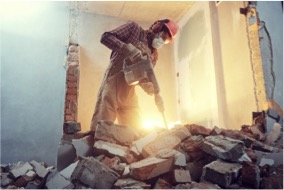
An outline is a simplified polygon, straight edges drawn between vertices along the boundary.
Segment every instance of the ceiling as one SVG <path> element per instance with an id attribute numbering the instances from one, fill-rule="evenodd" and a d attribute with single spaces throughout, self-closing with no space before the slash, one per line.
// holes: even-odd
<path id="1" fill-rule="evenodd" d="M 161 19 L 169 18 L 177 22 L 181 19 L 184 14 L 194 5 L 194 1 L 76 1 L 72 2 L 74 8 L 78 9 L 81 11 L 102 15 L 118 17 L 119 18 L 129 20 L 133 20 L 145 22 L 152 22 Z"/>

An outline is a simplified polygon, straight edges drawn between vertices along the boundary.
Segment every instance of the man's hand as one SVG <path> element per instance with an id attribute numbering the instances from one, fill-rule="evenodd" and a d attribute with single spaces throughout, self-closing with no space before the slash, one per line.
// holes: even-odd
<path id="1" fill-rule="evenodd" d="M 152 82 L 142 82 L 140 85 L 143 90 L 149 95 L 153 95 L 154 93 L 154 89 L 155 91 L 154 86 Z"/>

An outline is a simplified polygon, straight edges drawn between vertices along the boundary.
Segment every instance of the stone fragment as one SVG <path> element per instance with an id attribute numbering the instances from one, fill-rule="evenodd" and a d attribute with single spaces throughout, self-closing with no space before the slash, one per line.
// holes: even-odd
<path id="1" fill-rule="evenodd" d="M 178 137 L 171 135 L 162 135 L 160 134 L 155 140 L 151 142 L 144 146 L 142 150 L 142 154 L 145 158 L 149 156 L 153 156 L 157 154 L 158 151 L 168 148 L 170 149 L 174 149 L 178 147 L 180 145 L 181 141 Z"/>
<path id="2" fill-rule="evenodd" d="M 72 180 L 78 180 L 83 183 L 95 189 L 110 189 L 119 177 L 119 174 L 105 166 L 105 165 L 101 163 L 92 157 L 88 157 L 81 160 L 80 160 L 78 164 L 72 174 L 71 177 Z"/>
<path id="3" fill-rule="evenodd" d="M 172 157 L 168 159 L 164 159 L 155 157 L 149 157 L 147 158 L 134 163 L 130 164 L 130 176 L 137 180 L 143 180 L 141 181 L 147 180 L 165 173 L 170 171 L 172 169 L 174 161 L 174 158 Z"/>
<path id="4" fill-rule="evenodd" d="M 276 166 L 282 164 L 283 164 L 283 151 L 279 152 L 271 153 L 259 151 L 255 151 L 256 157 L 257 155 L 258 160 L 257 164 L 260 164 L 261 160 L 261 159 L 265 158 L 266 159 L 272 159 L 274 161 L 274 165 Z"/>
<path id="5" fill-rule="evenodd" d="M 176 150 L 172 149 L 162 149 L 164 150 L 160 150 L 156 155 L 157 158 L 167 159 L 172 158 L 174 158 L 174 165 L 177 166 L 186 166 L 186 160 L 185 155 Z"/>
<path id="6" fill-rule="evenodd" d="M 133 145 L 134 146 L 135 146 L 137 151 L 141 154 L 144 146 L 153 141 L 157 138 L 157 132 L 153 131 L 155 132 L 150 133 L 144 137 L 137 140 L 132 143 Z"/>
<path id="7" fill-rule="evenodd" d="M 63 132 L 66 134 L 73 134 L 77 132 L 81 131 L 81 124 L 73 121 L 68 121 L 67 123 L 66 121 L 63 125 Z"/>
<path id="8" fill-rule="evenodd" d="M 270 175 L 272 176 L 262 178 L 260 184 L 260 188 L 263 189 L 283 189 L 283 174 L 277 174 L 275 175 Z"/>
<path id="9" fill-rule="evenodd" d="M 242 166 L 241 164 L 235 163 L 231 163 L 220 160 L 217 160 L 207 165 L 203 168 L 202 176 L 202 180 L 204 180 L 218 185 L 223 188 L 227 188 L 238 179 Z"/>
<path id="10" fill-rule="evenodd" d="M 235 139 L 240 140 L 244 140 L 246 138 L 244 134 L 243 135 L 240 131 L 234 130 L 230 130 L 226 129 L 222 131 L 221 134 L 221 135 Z"/>
<path id="11" fill-rule="evenodd" d="M 36 180 L 31 181 L 26 185 L 25 189 L 43 189 L 44 183 L 44 182 L 38 179 L 34 179 Z"/>
<path id="12" fill-rule="evenodd" d="M 11 184 L 13 181 L 12 179 L 8 177 L 8 173 L 1 173 L 0 177 L 1 183 L 1 187 L 4 187 Z"/>
<path id="13" fill-rule="evenodd" d="M 154 187 L 154 189 L 172 189 L 173 188 L 171 184 L 166 181 L 166 180 L 159 178 L 156 183 Z"/>
<path id="14" fill-rule="evenodd" d="M 217 184 L 213 184 L 209 182 L 205 182 L 204 180 L 204 182 L 200 182 L 198 183 L 193 181 L 191 184 L 191 189 L 221 189 Z"/>
<path id="15" fill-rule="evenodd" d="M 15 179 L 21 176 L 21 175 L 25 175 L 28 171 L 33 169 L 33 167 L 27 162 L 28 163 L 18 165 L 13 169 L 10 171 L 10 176 L 14 179 Z"/>
<path id="16" fill-rule="evenodd" d="M 151 187 L 151 185 L 145 183 L 131 178 L 126 178 L 122 179 L 119 179 L 115 182 L 114 187 L 116 189 L 150 189 Z"/>
<path id="17" fill-rule="evenodd" d="M 185 125 L 186 128 L 190 131 L 191 135 L 202 135 L 204 137 L 209 136 L 211 132 L 211 129 L 206 128 L 202 126 L 194 124 L 190 124 L 192 125 Z"/>
<path id="18" fill-rule="evenodd" d="M 259 187 L 260 181 L 260 170 L 258 166 L 254 163 L 248 162 L 243 162 L 242 165 L 242 172 L 241 170 L 242 178 L 242 184 L 247 185 L 256 189 L 260 188 Z"/>
<path id="19" fill-rule="evenodd" d="M 29 163 L 33 166 L 34 170 L 39 177 L 43 178 L 47 177 L 46 176 L 49 172 L 46 168 L 34 160 Z"/>
<path id="20" fill-rule="evenodd" d="M 241 163 L 245 161 L 249 162 L 253 162 L 252 161 L 249 156 L 245 153 L 239 158 L 238 162 L 242 162 Z"/>
<path id="21" fill-rule="evenodd" d="M 170 130 L 170 132 L 171 134 L 177 137 L 181 140 L 181 142 L 183 141 L 190 136 L 191 136 L 190 132 L 189 131 L 186 127 L 182 126 L 177 127 L 173 128 Z"/>
<path id="22" fill-rule="evenodd" d="M 282 128 L 280 124 L 279 123 L 275 123 L 273 126 L 272 130 L 271 130 L 267 136 L 266 140 L 266 144 L 271 145 L 269 146 L 273 145 L 274 145 L 274 144 L 279 137 L 283 135 L 281 131 Z"/>
<path id="23" fill-rule="evenodd" d="M 274 160 L 273 159 L 261 158 L 259 165 L 259 166 L 263 167 L 261 166 L 268 165 L 273 166 L 274 164 Z"/>
<path id="24" fill-rule="evenodd" d="M 204 165 L 199 162 L 191 162 L 187 163 L 186 169 L 190 172 L 190 175 L 192 179 L 192 181 L 199 182 L 202 174 L 202 172 Z"/>
<path id="25" fill-rule="evenodd" d="M 108 154 L 112 156 L 116 156 L 120 158 L 123 162 L 127 162 L 128 164 L 136 161 L 137 160 L 131 152 L 130 154 L 130 149 L 127 147 L 111 143 L 99 140 L 95 142 L 94 147 L 96 152 L 99 152 Z"/>
<path id="26" fill-rule="evenodd" d="M 222 133 L 223 129 L 219 128 L 216 126 L 214 126 L 214 127 L 210 133 L 210 135 L 220 135 Z"/>
<path id="27" fill-rule="evenodd" d="M 210 136 L 206 137 L 202 146 L 202 150 L 208 153 L 221 159 L 233 161 L 237 161 L 244 153 L 244 143 L 241 141 L 230 138 L 229 137 L 225 137 L 221 135 L 216 135 L 218 136 Z"/>
<path id="28" fill-rule="evenodd" d="M 77 162 L 71 164 L 63 170 L 61 171 L 60 172 L 61 175 L 67 179 L 70 179 L 72 174 L 73 173 L 75 169 L 78 164 L 79 161 L 75 161 Z"/>
<path id="29" fill-rule="evenodd" d="M 173 173 L 174 173 L 174 178 L 173 178 L 175 183 L 189 183 L 193 180 L 191 180 L 190 172 L 188 170 L 180 169 L 175 169 Z"/>
<path id="30" fill-rule="evenodd" d="M 103 160 L 102 158 L 101 164 L 102 163 L 106 166 L 110 168 L 112 168 L 120 163 L 120 159 L 117 157 L 110 158 L 106 157 L 105 156 Z"/>
<path id="31" fill-rule="evenodd" d="M 188 157 L 188 161 L 195 161 L 200 159 L 204 157 L 206 154 L 201 148 L 203 144 L 203 138 L 200 134 L 199 136 L 192 136 L 188 139 L 182 143 L 181 144 L 181 148 L 186 152 Z"/>
<path id="32" fill-rule="evenodd" d="M 252 162 L 256 163 L 258 159 L 256 154 L 255 153 L 252 149 L 248 148 L 249 149 L 245 149 L 245 152 L 252 161 Z"/>
<path id="33" fill-rule="evenodd" d="M 98 121 L 98 122 L 95 135 L 95 139 L 97 140 L 101 140 L 106 141 L 111 143 L 115 143 L 126 146 L 130 146 L 131 145 L 133 141 L 137 140 L 139 138 L 139 134 L 132 128 L 125 125 L 121 125 L 113 124 L 115 123 L 109 121 L 105 121 L 101 120 L 102 121 Z"/>
<path id="34" fill-rule="evenodd" d="M 69 181 L 62 176 L 59 172 L 55 171 L 54 171 L 48 175 L 46 185 L 45 185 L 47 189 L 73 189 L 74 187 L 74 185 Z"/>
<path id="35" fill-rule="evenodd" d="M 252 132 L 255 136 L 258 136 L 260 141 L 264 141 L 265 139 L 265 134 L 260 130 L 258 125 L 254 125 L 250 127 L 250 128 Z"/>
<path id="36" fill-rule="evenodd" d="M 89 135 L 80 139 L 74 139 L 73 138 L 72 143 L 76 151 L 76 155 L 80 157 L 84 157 L 91 156 L 93 152 L 94 139 L 93 136 Z"/>
<path id="37" fill-rule="evenodd" d="M 273 147 L 265 144 L 259 141 L 255 141 L 252 145 L 252 149 L 255 150 L 266 152 L 272 152 L 277 150 Z"/>
<path id="38" fill-rule="evenodd" d="M 56 167 L 59 172 L 68 166 L 73 163 L 77 156 L 76 155 L 76 151 L 74 147 L 71 142 L 63 140 L 61 140 L 61 141 L 58 148 L 57 159 L 57 165 Z"/>

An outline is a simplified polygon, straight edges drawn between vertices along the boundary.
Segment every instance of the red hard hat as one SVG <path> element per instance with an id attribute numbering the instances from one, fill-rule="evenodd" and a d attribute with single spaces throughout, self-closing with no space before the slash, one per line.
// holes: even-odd
<path id="1" fill-rule="evenodd" d="M 176 35 L 179 29 L 179 27 L 177 23 L 171 20 L 168 20 L 170 21 L 163 24 L 167 27 L 167 28 L 169 31 L 172 38 L 173 39 Z"/>

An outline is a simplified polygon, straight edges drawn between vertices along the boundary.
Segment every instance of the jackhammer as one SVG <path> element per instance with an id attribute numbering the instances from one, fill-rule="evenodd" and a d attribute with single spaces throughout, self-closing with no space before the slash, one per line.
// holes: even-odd
<path id="1" fill-rule="evenodd" d="M 155 103 L 159 111 L 162 115 L 165 126 L 168 130 L 168 128 L 164 113 L 165 110 L 163 100 L 159 93 L 160 93 L 160 89 L 154 72 L 152 62 L 148 54 L 147 53 L 143 53 L 139 50 L 135 48 L 135 52 L 130 56 L 124 59 L 123 66 L 123 70 L 125 78 L 126 81 L 128 85 L 134 85 L 145 82 L 150 82 L 153 84 L 154 88 L 154 97 Z"/>

